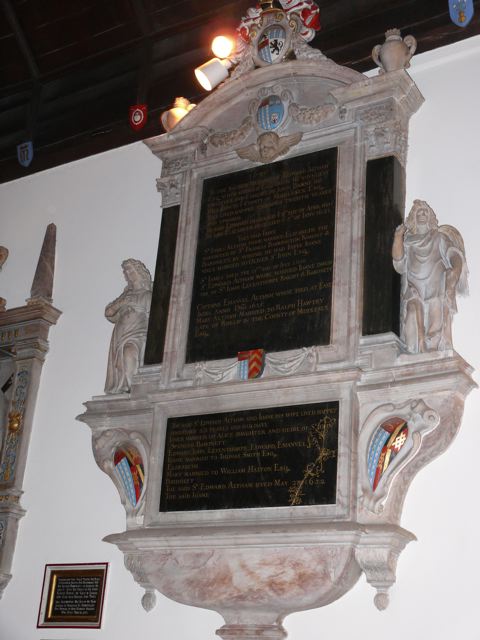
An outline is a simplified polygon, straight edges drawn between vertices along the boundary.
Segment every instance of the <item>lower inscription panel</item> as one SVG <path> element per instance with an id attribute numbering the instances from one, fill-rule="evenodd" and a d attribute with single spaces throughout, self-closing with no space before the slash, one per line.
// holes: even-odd
<path id="1" fill-rule="evenodd" d="M 339 402 L 331 402 L 169 418 L 167 427 L 160 506 L 160 512 L 292 506 L 324 504 L 336 504 Z"/>

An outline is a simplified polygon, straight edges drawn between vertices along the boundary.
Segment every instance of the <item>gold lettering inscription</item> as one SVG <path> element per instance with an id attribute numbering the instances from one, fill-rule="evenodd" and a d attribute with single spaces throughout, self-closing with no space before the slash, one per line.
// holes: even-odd
<path id="1" fill-rule="evenodd" d="M 235 494 L 246 490 L 283 489 L 280 505 L 301 504 L 300 498 L 306 494 L 310 487 L 326 485 L 326 461 L 336 460 L 337 448 L 336 440 L 338 413 L 338 403 L 332 403 L 247 411 L 234 413 L 169 419 L 164 464 L 162 495 L 162 510 L 206 508 L 228 508 L 233 505 L 248 506 L 242 503 L 244 494 Z M 199 500 L 203 507 L 196 506 Z"/>
<path id="2" fill-rule="evenodd" d="M 261 330 L 262 323 L 283 322 L 299 319 L 303 322 L 312 316 L 329 316 L 332 292 L 336 198 L 335 155 L 332 161 L 309 165 L 306 159 L 301 166 L 282 165 L 283 169 L 273 173 L 270 167 L 234 174 L 231 179 L 215 178 L 204 189 L 189 340 L 189 346 L 197 340 L 206 342 L 220 334 L 249 335 Z"/>

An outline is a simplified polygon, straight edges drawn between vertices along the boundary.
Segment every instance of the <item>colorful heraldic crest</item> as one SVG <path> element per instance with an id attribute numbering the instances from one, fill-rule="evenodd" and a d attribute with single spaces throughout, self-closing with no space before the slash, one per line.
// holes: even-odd
<path id="1" fill-rule="evenodd" d="M 255 349 L 253 350 L 238 352 L 238 359 L 239 377 L 243 380 L 252 379 L 260 377 L 263 372 L 265 364 L 265 351 L 262 349 Z"/>
<path id="2" fill-rule="evenodd" d="M 274 24 L 269 26 L 262 32 L 257 45 L 258 56 L 267 64 L 274 64 L 279 62 L 283 59 L 287 52 L 286 47 L 287 38 L 285 29 L 280 25 Z"/>
<path id="3" fill-rule="evenodd" d="M 393 417 L 382 423 L 373 438 L 369 449 L 368 460 L 368 472 L 369 478 L 373 491 L 375 491 L 381 479 L 407 441 L 408 435 L 408 424 L 403 418 Z"/>
<path id="4" fill-rule="evenodd" d="M 271 95 L 263 100 L 257 110 L 257 121 L 259 126 L 266 131 L 277 129 L 283 121 L 285 110 L 284 106 L 280 97 L 276 95 Z"/>
<path id="5" fill-rule="evenodd" d="M 449 0 L 449 6 L 450 16 L 453 23 L 460 27 L 466 27 L 470 22 L 473 17 L 474 13 L 474 9 L 473 0 Z"/>
<path id="6" fill-rule="evenodd" d="M 114 461 L 115 469 L 127 495 L 129 500 L 133 507 L 137 505 L 141 496 L 144 483 L 144 468 L 141 456 L 135 447 L 130 446 L 126 446 L 117 450 L 114 455 Z"/>

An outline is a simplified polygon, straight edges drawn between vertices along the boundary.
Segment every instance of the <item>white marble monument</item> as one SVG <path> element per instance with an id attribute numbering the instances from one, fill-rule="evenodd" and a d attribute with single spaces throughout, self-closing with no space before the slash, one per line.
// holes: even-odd
<path id="1" fill-rule="evenodd" d="M 179 602 L 218 611 L 226 622 L 216 633 L 226 640 L 280 639 L 286 635 L 281 622 L 291 612 L 328 605 L 351 589 L 363 572 L 375 591 L 375 606 L 385 609 L 399 554 L 415 536 L 401 527 L 402 505 L 416 473 L 447 448 L 460 426 L 465 397 L 474 386 L 470 366 L 452 349 L 450 325 L 455 293 L 464 289 L 465 261 L 458 234 L 432 229 L 435 252 L 428 259 L 427 276 L 435 279 L 435 301 L 422 292 L 411 305 L 418 260 L 409 221 L 396 233 L 393 251 L 396 266 L 404 275 L 403 294 L 391 262 L 395 227 L 402 221 L 404 202 L 391 214 L 389 181 L 402 177 L 407 163 L 408 122 L 424 99 L 403 67 L 370 78 L 330 61 L 300 38 L 301 18 L 291 19 L 290 55 L 259 65 L 259 45 L 274 29 L 286 29 L 291 17 L 277 8 L 251 15 L 250 38 L 230 78 L 185 117 L 171 132 L 145 142 L 162 163 L 158 184 L 165 216 L 180 214 L 162 362 L 140 367 L 131 379 L 130 392 L 94 397 L 80 418 L 92 428 L 94 459 L 116 484 L 127 513 L 127 530 L 105 538 L 125 553 L 125 565 L 145 591 L 143 605 L 148 611 L 155 603 L 155 589 Z M 243 380 L 235 352 L 222 346 L 245 329 L 250 338 L 236 350 L 266 349 L 264 364 L 260 377 Z M 287 448 L 316 455 L 300 471 L 272 462 Z M 257 475 L 240 461 L 249 449 L 257 456 Z M 384 288 L 372 285 L 367 267 L 381 258 L 383 267 L 371 269 Z M 211 474 L 222 474 L 214 458 L 229 460 L 221 480 L 211 480 Z M 338 431 L 334 446 L 324 444 L 333 423 Z M 331 411 L 331 420 L 307 420 L 305 416 Z M 291 493 L 267 492 L 257 487 L 279 485 Z M 228 423 L 241 425 L 234 441 Z M 248 424 L 251 435 L 247 443 L 241 437 Z M 275 425 L 275 416 L 283 412 L 283 426 Z M 439 336 L 437 310 L 445 323 Z M 423 234 L 422 220 L 417 215 L 417 234 Z M 203 467 L 200 451 L 211 467 Z"/>

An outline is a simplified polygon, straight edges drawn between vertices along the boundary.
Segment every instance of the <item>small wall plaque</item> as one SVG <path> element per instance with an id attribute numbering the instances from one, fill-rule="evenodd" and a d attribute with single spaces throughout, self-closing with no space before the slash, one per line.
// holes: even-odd
<path id="1" fill-rule="evenodd" d="M 43 584 L 37 627 L 64 628 L 100 628 L 101 624 L 108 563 L 93 563 L 91 564 L 68 564 L 46 565 Z"/>

